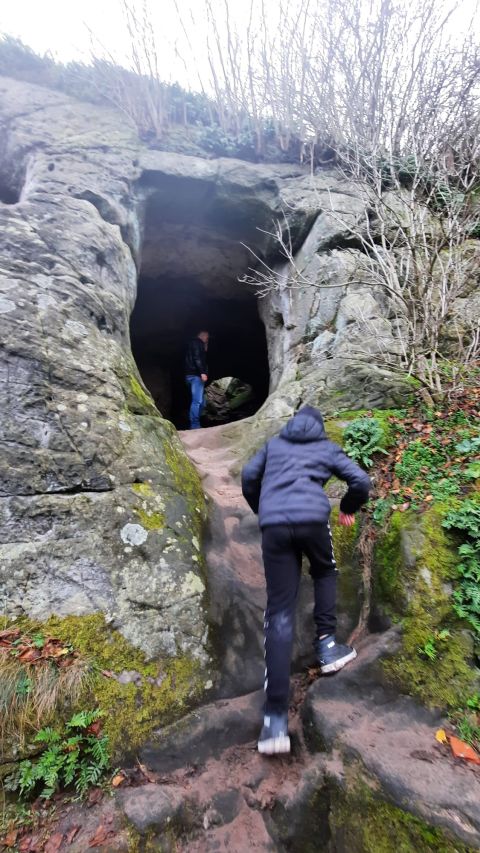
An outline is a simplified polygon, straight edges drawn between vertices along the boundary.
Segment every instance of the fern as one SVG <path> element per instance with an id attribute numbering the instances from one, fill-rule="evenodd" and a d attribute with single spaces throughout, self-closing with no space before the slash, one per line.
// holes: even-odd
<path id="1" fill-rule="evenodd" d="M 92 712 L 82 711 L 77 713 L 72 716 L 69 722 L 65 725 L 69 729 L 77 728 L 84 729 L 88 728 L 92 723 L 97 721 L 103 715 L 101 711 L 97 710 Z"/>
<path id="2" fill-rule="evenodd" d="M 39 791 L 41 797 L 50 798 L 59 788 L 73 786 L 78 793 L 83 795 L 88 788 L 99 783 L 102 777 L 109 767 L 110 761 L 109 741 L 107 735 L 97 735 L 88 731 L 89 727 L 101 717 L 102 713 L 98 710 L 77 712 L 66 724 L 63 733 L 50 728 L 39 731 L 34 741 L 44 744 L 44 749 L 35 761 L 27 760 L 21 762 L 17 772 L 8 777 L 6 786 L 11 790 L 19 790 L 23 796 Z"/>
<path id="3" fill-rule="evenodd" d="M 460 508 L 449 512 L 442 525 L 448 529 L 452 529 L 462 534 L 465 540 L 458 548 L 459 555 L 462 559 L 457 568 L 457 586 L 453 594 L 455 612 L 470 625 L 476 635 L 480 638 L 480 505 L 470 499 L 462 502 Z"/>
<path id="4" fill-rule="evenodd" d="M 344 432 L 344 448 L 346 453 L 354 460 L 360 462 L 366 467 L 370 467 L 373 463 L 372 457 L 376 452 L 387 453 L 382 446 L 384 442 L 384 432 L 380 423 L 376 418 L 357 418 L 348 425 Z"/>

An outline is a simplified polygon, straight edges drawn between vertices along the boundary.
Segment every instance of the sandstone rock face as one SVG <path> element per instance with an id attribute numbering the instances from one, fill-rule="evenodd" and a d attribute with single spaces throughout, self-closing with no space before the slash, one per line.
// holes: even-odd
<path id="1" fill-rule="evenodd" d="M 110 112 L 71 102 L 57 94 L 3 80 L 0 85 L 3 150 L 1 158 L 4 183 L 15 164 L 22 164 L 24 184 L 17 204 L 0 204 L 2 239 L 1 278 L 1 416 L 0 583 L 2 590 L 2 613 L 45 619 L 50 614 L 83 614 L 101 610 L 130 641 L 150 655 L 186 653 L 206 662 L 207 627 L 203 602 L 205 587 L 201 569 L 200 537 L 205 503 L 196 473 L 184 455 L 172 425 L 161 419 L 143 386 L 130 353 L 128 324 L 136 293 L 136 258 L 139 247 L 139 221 L 133 204 L 133 183 L 139 176 L 137 143 L 134 135 Z"/>
<path id="2" fill-rule="evenodd" d="M 138 277 L 182 293 L 175 310 L 188 298 L 188 281 L 222 305 L 225 316 L 253 298 L 250 286 L 237 283 L 257 254 L 287 283 L 258 302 L 267 337 L 271 393 L 261 410 L 238 430 L 239 461 L 283 424 L 301 402 L 317 403 L 325 412 L 397 403 L 403 389 L 373 362 L 380 345 L 395 349 L 395 321 L 383 296 L 357 272 L 357 250 L 348 243 L 348 225 L 364 221 L 368 200 L 334 172 L 311 175 L 302 165 L 256 165 L 228 159 L 214 160 L 143 148 L 121 115 L 40 88 L 4 79 L 0 84 L 0 119 L 3 129 L 0 156 L 0 218 L 3 235 L 0 306 L 2 337 L 2 389 L 1 578 L 6 613 L 44 619 L 50 614 L 103 612 L 131 641 L 151 655 L 187 652 L 206 661 L 208 629 L 201 537 L 205 508 L 201 484 L 170 424 L 160 416 L 139 374 L 130 350 L 129 323 L 136 297 Z M 279 221 L 288 232 L 300 281 L 292 287 L 291 270 L 278 266 L 278 246 L 271 233 Z M 160 408 L 172 395 L 172 375 L 159 371 L 148 383 Z M 358 364 L 357 351 L 372 354 L 372 364 Z M 147 333 L 155 336 L 155 315 Z M 164 323 L 162 334 L 177 334 Z"/>
<path id="3" fill-rule="evenodd" d="M 166 152 L 140 150 L 138 141 L 121 116 L 37 87 L 3 79 L 0 85 L 0 118 L 3 130 L 0 157 L 0 218 L 3 237 L 0 304 L 2 339 L 1 581 L 4 613 L 44 619 L 50 614 L 103 612 L 126 637 L 150 655 L 188 653 L 205 661 L 208 636 L 200 539 L 205 507 L 197 475 L 185 456 L 171 425 L 160 417 L 141 380 L 130 352 L 129 321 L 135 300 L 138 270 L 145 276 L 166 275 L 179 280 L 190 270 L 213 292 L 250 296 L 236 280 L 252 260 L 249 247 L 274 263 L 277 246 L 267 232 L 285 214 L 299 264 L 315 270 L 318 280 L 342 283 L 351 263 L 350 254 L 328 248 L 339 238 L 335 216 L 322 210 L 332 196 L 359 218 L 366 205 L 333 175 L 310 177 L 302 167 L 247 164 L 232 160 L 208 160 Z M 273 394 L 266 405 L 267 432 L 286 417 L 302 396 L 322 403 L 323 395 L 340 393 L 351 380 L 328 359 L 331 348 L 339 355 L 353 339 L 359 299 L 377 324 L 386 324 L 380 301 L 365 291 L 341 286 L 272 297 L 261 304 L 267 330 Z M 362 392 L 357 382 L 355 404 L 379 402 L 382 391 L 369 377 Z"/>

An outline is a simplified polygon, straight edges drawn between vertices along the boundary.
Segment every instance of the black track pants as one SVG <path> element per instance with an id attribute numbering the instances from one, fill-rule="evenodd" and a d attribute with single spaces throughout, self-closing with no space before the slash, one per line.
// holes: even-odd
<path id="1" fill-rule="evenodd" d="M 302 554 L 306 555 L 310 563 L 310 572 L 313 579 L 315 600 L 314 615 L 317 637 L 327 634 L 334 634 L 336 626 L 336 586 L 337 572 L 333 552 L 330 526 L 326 523 L 311 523 L 306 524 L 266 526 L 262 531 L 262 546 L 267 588 L 267 608 L 265 614 L 265 648 L 266 670 L 265 682 L 266 700 L 265 713 L 280 713 L 288 710 L 290 665 L 293 642 L 295 608 L 301 572 Z"/>

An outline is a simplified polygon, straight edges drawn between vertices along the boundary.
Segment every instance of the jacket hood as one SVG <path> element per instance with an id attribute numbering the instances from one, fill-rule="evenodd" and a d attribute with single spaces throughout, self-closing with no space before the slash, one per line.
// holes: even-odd
<path id="1" fill-rule="evenodd" d="M 310 406 L 304 406 L 285 426 L 279 434 L 282 438 L 292 442 L 303 443 L 312 441 L 316 441 L 327 438 L 324 427 L 323 418 L 318 410 Z"/>

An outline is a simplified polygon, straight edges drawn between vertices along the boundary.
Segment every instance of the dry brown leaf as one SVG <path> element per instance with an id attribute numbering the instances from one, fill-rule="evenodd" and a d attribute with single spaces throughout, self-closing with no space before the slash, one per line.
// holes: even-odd
<path id="1" fill-rule="evenodd" d="M 15 847 L 18 835 L 18 829 L 11 829 L 7 834 L 3 840 L 2 844 L 3 843 L 5 847 L 10 848 Z"/>
<path id="2" fill-rule="evenodd" d="M 99 804 L 103 798 L 103 792 L 101 788 L 93 788 L 88 795 L 87 802 L 87 806 L 89 807 Z"/>
<path id="3" fill-rule="evenodd" d="M 88 847 L 95 847 L 99 846 L 105 842 L 106 840 L 114 835 L 114 833 L 106 828 L 103 824 L 100 824 L 97 829 L 93 837 L 89 841 Z"/>
<path id="4" fill-rule="evenodd" d="M 63 833 L 57 832 L 52 835 L 47 842 L 44 848 L 44 853 L 57 853 L 61 846 L 64 837 Z"/>
<path id="5" fill-rule="evenodd" d="M 111 785 L 114 787 L 118 787 L 124 782 L 126 778 L 125 774 L 122 772 L 117 774 L 113 777 Z"/>
<path id="6" fill-rule="evenodd" d="M 70 828 L 66 835 L 66 843 L 71 844 L 78 833 L 80 829 L 80 825 L 75 825 Z"/>
<path id="7" fill-rule="evenodd" d="M 158 776 L 151 771 L 143 764 L 137 761 L 138 766 L 142 774 L 150 783 L 154 783 L 158 780 Z"/>
<path id="8" fill-rule="evenodd" d="M 40 650 L 35 648 L 29 648 L 27 647 L 19 653 L 18 658 L 21 661 L 27 663 L 32 663 L 38 660 L 43 656 Z"/>

